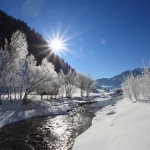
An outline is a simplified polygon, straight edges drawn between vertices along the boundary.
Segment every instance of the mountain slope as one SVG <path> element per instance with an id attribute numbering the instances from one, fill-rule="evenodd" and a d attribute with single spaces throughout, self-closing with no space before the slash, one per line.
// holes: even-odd
<path id="1" fill-rule="evenodd" d="M 135 68 L 137 69 L 129 70 L 125 71 L 120 74 L 115 76 L 111 78 L 105 78 L 97 79 L 97 85 L 101 87 L 107 87 L 108 89 L 112 89 L 120 87 L 121 83 L 123 82 L 125 77 L 130 74 L 132 73 L 134 76 L 140 75 L 142 71 L 142 68 Z"/>
<path id="2" fill-rule="evenodd" d="M 17 30 L 20 30 L 24 32 L 27 36 L 28 48 L 29 54 L 33 54 L 37 61 L 38 65 L 40 64 L 43 58 L 48 57 L 48 60 L 54 64 L 55 68 L 55 69 L 58 73 L 59 72 L 61 68 L 66 74 L 70 68 L 71 69 L 72 69 L 71 66 L 64 62 L 64 60 L 58 56 L 54 54 L 53 54 L 51 50 L 50 51 L 47 45 L 49 44 L 42 38 L 42 36 L 33 29 L 32 29 L 24 22 L 18 19 L 12 18 L 14 17 L 9 16 L 4 12 L 0 10 L 0 47 L 3 47 L 5 42 L 5 38 L 7 38 L 8 42 L 10 42 L 12 34 Z"/>

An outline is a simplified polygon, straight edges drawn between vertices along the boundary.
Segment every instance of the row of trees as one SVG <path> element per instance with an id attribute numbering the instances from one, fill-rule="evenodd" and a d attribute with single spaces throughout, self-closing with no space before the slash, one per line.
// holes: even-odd
<path id="1" fill-rule="evenodd" d="M 12 36 L 11 41 L 9 44 L 7 40 L 5 40 L 5 47 L 0 49 L 0 85 L 0 104 L 1 102 L 2 96 L 6 95 L 7 94 L 11 102 L 13 98 L 23 100 L 23 104 L 26 104 L 28 101 L 28 95 L 32 93 L 32 92 L 36 92 L 41 95 L 41 100 L 43 95 L 50 95 L 55 96 L 59 95 L 68 97 L 72 97 L 72 95 L 77 87 L 81 89 L 81 96 L 83 96 L 83 93 L 86 92 L 86 95 L 89 96 L 89 94 L 95 85 L 95 81 L 89 76 L 76 73 L 74 70 L 70 69 L 66 75 L 61 69 L 60 73 L 56 73 L 55 69 L 52 63 L 50 63 L 45 57 L 42 61 L 41 65 L 37 66 L 37 63 L 33 55 L 28 56 L 28 47 L 26 38 L 25 34 L 20 31 L 16 31 Z M 11 96 L 13 95 L 14 97 Z"/>
<path id="2" fill-rule="evenodd" d="M 145 68 L 142 72 L 142 74 L 138 76 L 134 76 L 131 74 L 127 76 L 123 84 L 122 85 L 122 89 L 125 96 L 125 97 L 130 98 L 132 102 L 137 101 L 150 101 L 150 70 L 149 68 Z"/>

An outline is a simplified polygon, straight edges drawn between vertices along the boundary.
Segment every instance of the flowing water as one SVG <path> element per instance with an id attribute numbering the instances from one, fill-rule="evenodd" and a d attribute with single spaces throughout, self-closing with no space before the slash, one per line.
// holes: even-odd
<path id="1" fill-rule="evenodd" d="M 69 112 L 68 115 L 63 115 L 52 117 L 37 117 L 28 119 L 7 125 L 1 128 L 0 129 L 0 150 L 71 150 L 74 143 L 74 139 L 80 134 L 84 132 L 86 130 L 91 126 L 92 120 L 96 112 L 97 111 L 101 109 L 101 105 L 98 101 L 97 103 L 87 104 L 81 106 Z"/>

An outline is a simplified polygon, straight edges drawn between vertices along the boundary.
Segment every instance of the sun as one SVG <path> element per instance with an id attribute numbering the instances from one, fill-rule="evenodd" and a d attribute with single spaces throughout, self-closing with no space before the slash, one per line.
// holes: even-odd
<path id="1" fill-rule="evenodd" d="M 58 54 L 62 51 L 65 51 L 66 49 L 66 45 L 63 39 L 62 39 L 58 37 L 56 38 L 54 38 L 50 40 L 49 45 L 49 46 L 52 51 L 53 52 Z"/>
<path id="2" fill-rule="evenodd" d="M 62 49 L 63 47 L 63 43 L 60 39 L 56 39 L 52 41 L 51 42 L 51 46 L 50 44 L 51 48 L 55 51 L 58 51 Z"/>
<path id="3" fill-rule="evenodd" d="M 50 42 L 50 48 L 54 51 L 61 51 L 59 50 L 63 49 L 63 47 L 64 45 L 62 40 L 60 39 L 52 39 Z"/>
<path id="4" fill-rule="evenodd" d="M 46 46 L 47 50 L 51 51 L 50 52 L 49 56 L 50 55 L 55 54 L 59 56 L 65 56 L 69 54 L 72 54 L 73 52 L 70 48 L 72 44 L 71 42 L 71 38 L 72 40 L 75 36 L 76 38 L 76 35 L 68 34 L 69 30 L 68 28 L 63 30 L 63 32 L 61 32 L 61 28 L 60 25 L 55 25 L 58 27 L 54 28 L 53 28 L 49 31 L 51 32 L 46 32 L 46 35 L 45 35 L 47 43 L 49 43 Z"/>

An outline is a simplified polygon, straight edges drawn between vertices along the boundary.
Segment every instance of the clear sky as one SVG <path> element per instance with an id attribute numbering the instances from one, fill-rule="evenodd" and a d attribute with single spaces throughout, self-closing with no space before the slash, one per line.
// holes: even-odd
<path id="1" fill-rule="evenodd" d="M 0 9 L 4 11 L 8 14 L 24 21 L 32 28 L 33 28 L 38 32 L 42 34 L 44 38 L 48 40 L 48 36 L 51 37 L 59 31 L 60 36 L 64 35 L 64 39 L 66 39 L 66 46 L 70 51 L 60 54 L 63 59 L 67 62 L 79 72 L 90 74 L 96 79 L 103 77 L 111 77 L 125 70 L 144 66 L 142 65 L 142 58 L 147 65 L 150 59 L 150 0 L 0 0 Z"/>

